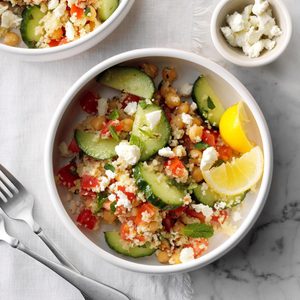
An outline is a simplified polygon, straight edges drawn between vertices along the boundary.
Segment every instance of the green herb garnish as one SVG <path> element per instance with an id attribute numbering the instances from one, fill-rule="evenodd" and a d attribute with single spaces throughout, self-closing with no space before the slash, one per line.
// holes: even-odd
<path id="1" fill-rule="evenodd" d="M 87 16 L 91 11 L 90 7 L 86 7 L 84 10 L 84 14 Z"/>
<path id="2" fill-rule="evenodd" d="M 149 105 L 145 102 L 147 101 L 142 100 L 144 101 L 140 101 L 139 104 L 140 105 L 142 109 L 144 109 Z"/>
<path id="3" fill-rule="evenodd" d="M 107 199 L 108 198 L 108 194 L 104 192 L 100 193 L 99 193 L 97 197 L 97 208 L 95 212 L 96 213 L 98 213 L 101 209 L 102 208 L 104 203 Z"/>
<path id="4" fill-rule="evenodd" d="M 184 227 L 183 228 L 182 230 L 184 235 L 189 236 L 187 237 L 198 238 L 202 237 L 205 238 L 209 238 L 213 236 L 214 232 L 213 227 L 210 225 L 202 223 L 192 223 L 194 224 L 189 224 Z"/>
<path id="5" fill-rule="evenodd" d="M 118 110 L 114 109 L 116 110 L 114 110 L 109 114 L 108 118 L 111 120 L 115 120 L 119 118 L 119 114 Z"/>
<path id="6" fill-rule="evenodd" d="M 116 211 L 116 207 L 117 201 L 115 201 L 111 203 L 110 206 L 110 210 L 114 213 Z"/>
<path id="7" fill-rule="evenodd" d="M 214 103 L 210 97 L 208 97 L 207 100 L 207 104 L 208 108 L 212 110 L 213 109 L 216 107 Z"/>
<path id="8" fill-rule="evenodd" d="M 104 169 L 107 170 L 109 170 L 113 172 L 115 171 L 115 167 L 111 164 L 107 163 L 104 165 Z"/>
<path id="9" fill-rule="evenodd" d="M 114 140 L 119 141 L 119 136 L 116 131 L 114 127 L 113 126 L 109 126 L 108 128 L 111 135 L 113 139 L 116 139 Z"/>
<path id="10" fill-rule="evenodd" d="M 195 144 L 195 148 L 199 150 L 204 150 L 208 148 L 210 146 L 208 144 L 203 142 L 200 142 Z"/>

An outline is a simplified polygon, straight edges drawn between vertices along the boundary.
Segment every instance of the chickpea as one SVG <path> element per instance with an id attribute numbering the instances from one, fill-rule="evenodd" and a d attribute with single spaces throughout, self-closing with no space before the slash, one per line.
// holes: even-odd
<path id="1" fill-rule="evenodd" d="M 168 241 L 165 239 L 164 238 L 161 242 L 160 249 L 164 251 L 165 250 L 170 249 L 170 245 Z"/>
<path id="2" fill-rule="evenodd" d="M 193 120 L 193 124 L 196 125 L 200 126 L 202 124 L 202 120 L 200 118 L 196 117 L 194 117 Z"/>
<path id="3" fill-rule="evenodd" d="M 106 223 L 111 224 L 113 224 L 116 218 L 116 217 L 111 211 L 105 210 L 103 212 L 103 219 Z"/>
<path id="4" fill-rule="evenodd" d="M 188 133 L 188 135 L 192 142 L 195 143 L 199 142 L 199 140 L 201 140 L 202 133 L 203 131 L 203 127 L 196 125 L 192 125 L 189 130 Z"/>
<path id="5" fill-rule="evenodd" d="M 190 112 L 189 111 L 190 106 L 188 102 L 184 102 L 182 103 L 176 108 L 176 112 L 179 114 L 186 113 Z"/>
<path id="6" fill-rule="evenodd" d="M 13 32 L 9 32 L 5 34 L 4 39 L 4 44 L 8 45 L 9 46 L 13 46 L 13 47 L 18 45 L 20 42 L 20 37 L 15 33 Z"/>
<path id="7" fill-rule="evenodd" d="M 196 149 L 192 149 L 190 152 L 190 157 L 193 158 L 200 158 L 202 157 L 202 153 L 201 151 Z"/>
<path id="8" fill-rule="evenodd" d="M 177 115 L 173 117 L 171 123 L 172 121 L 172 126 L 173 124 L 176 128 L 180 129 L 183 129 L 185 125 L 182 120 L 181 115 Z"/>
<path id="9" fill-rule="evenodd" d="M 168 263 L 169 259 L 169 256 L 167 252 L 163 251 L 157 251 L 156 254 L 157 258 L 160 263 Z"/>
<path id="10" fill-rule="evenodd" d="M 105 121 L 105 117 L 103 116 L 96 116 L 91 119 L 90 124 L 94 130 L 101 130 L 103 126 L 103 124 Z"/>
<path id="11" fill-rule="evenodd" d="M 202 171 L 201 171 L 199 167 L 194 167 L 194 169 L 192 171 L 191 175 L 192 177 L 197 183 L 202 181 L 203 179 Z"/>
<path id="12" fill-rule="evenodd" d="M 127 119 L 123 119 L 121 122 L 123 131 L 128 132 L 130 132 L 132 129 L 133 124 L 133 120 L 129 118 L 125 118 Z"/>
<path id="13" fill-rule="evenodd" d="M 180 251 L 176 250 L 173 254 L 169 260 L 169 262 L 173 264 L 177 264 L 181 263 L 180 258 Z"/>
<path id="14" fill-rule="evenodd" d="M 153 221 L 149 223 L 148 227 L 150 232 L 154 232 L 158 230 L 159 226 L 159 223 L 154 221 Z"/>
<path id="15" fill-rule="evenodd" d="M 172 109 L 173 108 L 178 107 L 181 103 L 180 97 L 175 93 L 171 92 L 168 92 L 165 97 L 165 101 L 168 107 Z"/>
<path id="16" fill-rule="evenodd" d="M 149 76 L 154 79 L 158 74 L 158 68 L 157 66 L 153 64 L 143 63 L 141 66 L 142 70 Z"/>
<path id="17" fill-rule="evenodd" d="M 164 68 L 162 72 L 162 76 L 164 81 L 169 81 L 171 83 L 177 78 L 177 74 L 176 70 L 172 67 L 167 67 L 165 68 Z"/>
<path id="18" fill-rule="evenodd" d="M 55 30 L 52 34 L 52 39 L 59 40 L 61 39 L 63 35 L 63 32 L 62 28 L 59 28 Z"/>
<path id="19" fill-rule="evenodd" d="M 173 227 L 173 231 L 178 232 L 180 233 L 182 229 L 184 226 L 184 224 L 182 222 L 178 221 L 177 221 Z"/>

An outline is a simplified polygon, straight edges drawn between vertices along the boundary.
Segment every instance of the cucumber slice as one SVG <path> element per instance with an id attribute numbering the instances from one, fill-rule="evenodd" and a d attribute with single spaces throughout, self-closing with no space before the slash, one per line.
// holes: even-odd
<path id="1" fill-rule="evenodd" d="M 75 130 L 75 139 L 80 149 L 86 154 L 96 159 L 101 160 L 112 158 L 112 157 L 116 156 L 115 148 L 119 143 L 119 142 L 113 139 L 101 139 L 98 132 L 78 130 Z"/>
<path id="2" fill-rule="evenodd" d="M 130 143 L 138 146 L 141 150 L 141 154 L 140 161 L 145 161 L 146 160 L 158 152 L 158 150 L 162 148 L 167 144 L 171 134 L 171 128 L 163 110 L 157 105 L 153 104 L 148 105 L 143 101 L 141 101 L 138 106 L 138 108 L 136 113 L 130 140 Z M 156 111 L 160 111 L 161 115 L 160 119 L 157 125 L 152 129 L 150 129 L 146 116 L 149 113 L 155 112 Z"/>
<path id="3" fill-rule="evenodd" d="M 167 209 L 172 209 L 183 205 L 183 198 L 186 194 L 185 191 L 171 184 L 169 179 L 166 175 L 158 174 L 154 171 L 148 166 L 141 162 L 134 168 L 133 174 L 138 187 L 145 195 L 148 201 L 154 205 L 160 208 Z"/>
<path id="4" fill-rule="evenodd" d="M 199 185 L 193 190 L 195 197 L 197 201 L 202 203 L 211 207 L 213 207 L 215 203 L 220 202 L 224 202 L 226 203 L 226 207 L 229 208 L 233 207 L 239 204 L 245 199 L 247 192 L 234 196 L 222 196 L 213 191 L 206 183 L 203 183 Z"/>
<path id="5" fill-rule="evenodd" d="M 155 91 L 155 87 L 152 79 L 148 75 L 136 68 L 132 67 L 123 67 L 119 66 L 117 67 L 113 67 L 105 71 L 97 76 L 97 81 L 102 84 L 112 88 L 126 92 L 146 99 L 152 99 L 153 95 Z"/>
<path id="6" fill-rule="evenodd" d="M 101 0 L 101 2 L 100 6 L 97 11 L 98 11 L 98 15 L 101 21 L 103 22 L 107 20 L 113 13 L 115 11 L 119 4 L 119 0 Z"/>
<path id="7" fill-rule="evenodd" d="M 200 113 L 204 119 L 208 120 L 211 125 L 218 128 L 221 117 L 225 111 L 223 106 L 218 97 L 213 90 L 204 76 L 200 76 L 195 82 L 193 86 L 192 95 L 193 100 L 196 102 Z"/>
<path id="8" fill-rule="evenodd" d="M 105 238 L 106 241 L 109 247 L 118 253 L 128 256 L 136 258 L 152 255 L 156 250 L 157 249 L 153 249 L 146 245 L 144 246 L 133 247 L 129 247 L 126 242 L 121 239 L 120 236 L 119 232 L 116 232 L 112 231 L 110 232 L 104 232 Z"/>
<path id="9" fill-rule="evenodd" d="M 30 48 L 36 48 L 36 44 L 39 40 L 41 36 L 35 32 L 36 27 L 39 26 L 39 23 L 41 19 L 45 16 L 45 13 L 41 12 L 40 7 L 38 6 L 29 6 L 24 9 L 24 10 L 22 14 L 22 19 L 20 27 L 20 31 L 21 33 L 22 39 L 26 45 Z"/>

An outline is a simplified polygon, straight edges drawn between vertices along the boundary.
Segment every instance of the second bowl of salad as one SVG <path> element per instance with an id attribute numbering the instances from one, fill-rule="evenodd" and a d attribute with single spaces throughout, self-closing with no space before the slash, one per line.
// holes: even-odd
<path id="1" fill-rule="evenodd" d="M 256 103 L 244 87 L 229 73 L 214 63 L 193 54 L 181 51 L 165 49 L 145 49 L 128 52 L 109 59 L 89 71 L 71 88 L 58 109 L 51 127 L 46 148 L 46 173 L 54 204 L 68 229 L 86 246 L 110 262 L 135 271 L 161 273 L 191 270 L 202 266 L 218 258 L 235 245 L 251 227 L 262 208 L 269 189 L 272 171 L 272 149 L 267 125 Z"/>

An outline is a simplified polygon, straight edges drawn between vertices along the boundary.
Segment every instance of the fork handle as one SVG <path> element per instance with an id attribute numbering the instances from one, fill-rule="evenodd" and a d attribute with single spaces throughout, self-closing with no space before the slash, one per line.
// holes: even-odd
<path id="1" fill-rule="evenodd" d="M 13 247 L 25 253 L 46 266 L 66 280 L 79 290 L 85 297 L 85 299 L 94 300 L 106 299 L 115 300 L 130 300 L 126 295 L 115 289 L 104 284 L 98 282 L 82 275 L 72 270 L 67 267 L 57 263 L 51 261 L 37 254 L 28 248 L 19 241 L 18 244 Z"/>
<path id="2" fill-rule="evenodd" d="M 62 264 L 66 266 L 74 271 L 78 273 L 80 273 L 79 271 L 57 248 L 52 241 L 48 238 L 40 226 L 39 229 L 36 231 L 35 232 L 38 236 L 46 245 L 50 250 Z"/>

